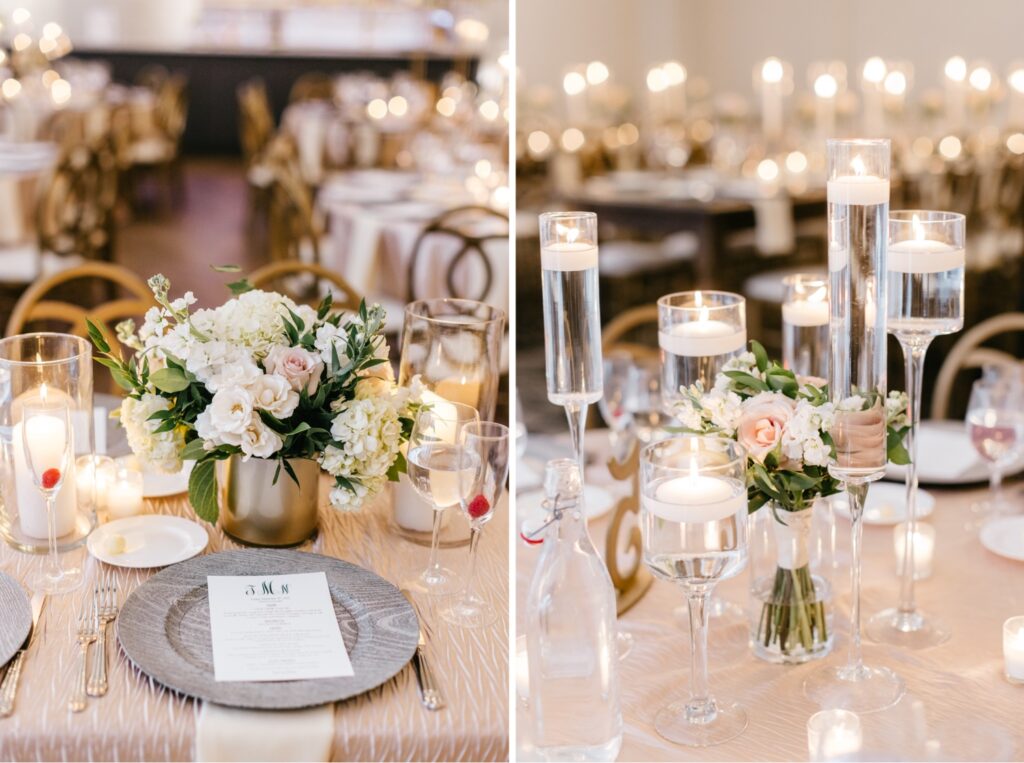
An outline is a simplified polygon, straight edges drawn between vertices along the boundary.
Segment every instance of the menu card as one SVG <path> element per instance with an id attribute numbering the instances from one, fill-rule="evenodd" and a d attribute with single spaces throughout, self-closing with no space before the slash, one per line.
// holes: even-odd
<path id="1" fill-rule="evenodd" d="M 301 574 L 248 576 L 207 576 L 215 681 L 280 681 L 352 676 L 353 672 L 335 614 L 325 572 Z"/>

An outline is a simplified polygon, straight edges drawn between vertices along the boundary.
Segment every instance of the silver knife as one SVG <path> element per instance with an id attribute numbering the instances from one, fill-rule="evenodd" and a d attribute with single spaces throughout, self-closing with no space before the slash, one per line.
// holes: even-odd
<path id="1" fill-rule="evenodd" d="M 0 718 L 10 716 L 13 712 L 15 699 L 22 667 L 27 651 L 36 632 L 46 597 L 45 593 L 38 592 L 33 595 L 31 600 L 32 620 L 32 627 L 23 645 L 9 664 L 8 669 L 0 686 Z"/>
<path id="2" fill-rule="evenodd" d="M 428 709 L 434 711 L 445 708 L 446 704 L 439 686 L 427 661 L 426 654 L 426 625 L 421 613 L 411 594 L 408 590 L 402 589 L 402 593 L 413 608 L 418 620 L 418 643 L 413 660 L 419 686 L 422 704 Z"/>

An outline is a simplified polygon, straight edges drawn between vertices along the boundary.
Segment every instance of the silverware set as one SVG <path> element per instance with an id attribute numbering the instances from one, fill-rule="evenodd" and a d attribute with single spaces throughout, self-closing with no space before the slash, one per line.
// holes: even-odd
<path id="1" fill-rule="evenodd" d="M 19 681 L 28 650 L 36 631 L 46 597 L 45 593 L 36 593 L 31 598 L 32 624 L 31 629 L 23 645 L 9 663 L 0 683 L 0 718 L 9 717 L 13 712 Z"/>
<path id="2" fill-rule="evenodd" d="M 85 709 L 89 697 L 103 697 L 108 690 L 106 644 L 107 626 L 116 619 L 118 612 L 118 586 L 112 574 L 104 571 L 91 594 L 84 598 L 80 606 L 76 638 L 79 648 L 78 664 L 75 681 L 68 708 L 73 712 L 79 712 Z M 90 664 L 89 651 L 93 652 L 91 673 L 88 669 Z M 89 649 L 95 643 L 95 649 Z"/>
<path id="3" fill-rule="evenodd" d="M 419 638 L 413 661 L 420 692 L 421 702 L 428 710 L 436 711 L 446 707 L 446 703 L 438 683 L 431 667 L 427 660 L 426 650 L 427 640 L 432 635 L 431 631 L 418 606 L 408 590 L 402 589 L 401 593 L 405 596 L 416 613 L 419 624 Z"/>

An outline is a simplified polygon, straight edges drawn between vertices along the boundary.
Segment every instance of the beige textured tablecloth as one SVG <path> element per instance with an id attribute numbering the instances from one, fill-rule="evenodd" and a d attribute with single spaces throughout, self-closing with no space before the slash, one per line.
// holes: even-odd
<path id="1" fill-rule="evenodd" d="M 336 705 L 333 757 L 338 760 L 500 760 L 508 757 L 508 550 L 507 511 L 504 500 L 481 538 L 478 569 L 480 590 L 501 614 L 494 625 L 473 631 L 449 625 L 438 615 L 442 600 L 418 594 L 417 600 L 434 633 L 428 649 L 448 701 L 448 709 L 432 713 L 420 706 L 415 676 L 411 664 L 379 689 Z M 110 692 L 104 699 L 91 699 L 85 712 L 72 714 L 66 710 L 77 652 L 73 637 L 80 593 L 48 598 L 39 631 L 24 668 L 15 714 L 0 721 L 0 760 L 192 760 L 198 702 L 166 690 L 134 669 L 116 646 L 110 644 Z M 322 509 L 320 534 L 301 549 L 333 556 L 364 566 L 398 585 L 427 565 L 429 549 L 401 540 L 389 530 L 390 500 L 384 497 L 360 514 L 342 514 L 328 508 Z M 30 571 L 44 561 L 0 545 L 0 569 L 23 582 Z M 185 496 L 150 501 L 152 511 L 193 517 Z M 468 548 L 441 550 L 443 562 L 461 574 L 466 571 Z M 150 575 L 149 571 L 116 571 L 123 593 L 131 591 Z M 217 530 L 211 528 L 208 552 L 239 547 Z M 78 563 L 86 563 L 87 586 L 96 579 L 100 563 L 86 557 L 84 549 L 73 553 Z"/>
<path id="2" fill-rule="evenodd" d="M 906 682 L 907 694 L 894 708 L 861 716 L 864 743 L 863 760 L 1024 760 L 1024 687 L 1011 685 L 1003 678 L 1002 625 L 1007 617 L 1024 614 L 1024 565 L 985 551 L 975 531 L 965 529 L 972 502 L 984 496 L 985 490 L 929 489 L 937 498 L 935 511 L 928 520 L 937 530 L 933 577 L 917 583 L 917 602 L 923 610 L 939 616 L 951 627 L 952 637 L 946 644 L 924 651 L 905 651 L 864 641 L 866 662 L 894 669 Z M 654 714 L 669 701 L 686 695 L 689 678 L 689 626 L 674 610 L 686 603 L 680 588 L 657 579 L 643 599 L 619 619 L 619 628 L 632 634 L 637 644 L 621 663 L 622 706 L 625 730 L 619 761 L 690 760 L 720 761 L 807 760 L 806 721 L 818 708 L 803 696 L 802 681 L 823 662 L 793 667 L 769 665 L 749 654 L 745 619 L 711 620 L 709 635 L 711 689 L 718 698 L 742 703 L 750 720 L 745 733 L 724 745 L 694 750 L 668 743 L 653 729 Z M 864 618 L 898 602 L 892 527 L 864 527 Z M 831 660 L 846 657 L 849 605 L 849 520 L 837 515 L 839 572 L 834 581 L 838 597 L 835 622 L 837 641 Z M 539 549 L 517 543 L 517 608 L 522 612 Z M 717 592 L 724 598 L 746 608 L 747 571 L 719 585 Z M 530 759 L 528 709 L 520 699 L 517 726 L 519 760 Z M 590 531 L 595 543 L 603 553 L 609 515 L 590 521 Z M 550 450 L 551 437 L 531 437 L 531 452 L 543 444 Z M 1016 505 L 1024 507 L 1019 484 L 1010 486 Z"/>

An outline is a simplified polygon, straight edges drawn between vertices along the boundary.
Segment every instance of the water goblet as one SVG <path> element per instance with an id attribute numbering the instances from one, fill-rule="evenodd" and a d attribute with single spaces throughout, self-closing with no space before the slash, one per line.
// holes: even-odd
<path id="1" fill-rule="evenodd" d="M 967 430 L 974 448 L 987 463 L 990 477 L 990 494 L 987 500 L 976 503 L 972 508 L 975 518 L 972 526 L 976 526 L 990 517 L 1012 512 L 1012 505 L 1005 498 L 1002 488 L 1002 480 L 1005 470 L 1019 458 L 1024 447 L 1024 389 L 1012 379 L 998 377 L 991 374 L 974 382 L 969 400 L 966 419 Z"/>

